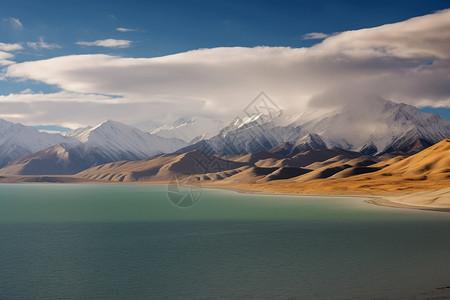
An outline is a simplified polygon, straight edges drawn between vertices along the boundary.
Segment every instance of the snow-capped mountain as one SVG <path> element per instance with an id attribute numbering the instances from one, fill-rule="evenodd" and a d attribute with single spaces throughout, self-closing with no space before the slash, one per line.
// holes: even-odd
<path id="1" fill-rule="evenodd" d="M 68 131 L 61 133 L 63 136 L 70 137 L 75 137 L 83 132 L 84 132 L 88 130 L 92 129 L 92 126 L 88 126 L 86 127 L 78 128 L 74 130 Z"/>
<path id="2" fill-rule="evenodd" d="M 148 158 L 157 154 L 173 152 L 187 144 L 179 139 L 169 138 L 165 138 L 152 134 L 144 132 L 136 128 L 115 121 L 107 120 L 99 125 L 68 135 L 80 141 L 90 151 L 97 152 L 106 158 L 111 161 L 124 160 L 135 160 Z"/>
<path id="3" fill-rule="evenodd" d="M 194 143 L 199 141 L 203 139 L 208 139 L 218 134 L 224 126 L 225 122 L 218 120 L 208 118 L 198 117 L 186 118 L 181 118 L 171 124 L 162 126 L 155 129 L 151 131 L 151 133 L 165 138 L 174 138 L 182 140 L 188 143 Z"/>
<path id="4" fill-rule="evenodd" d="M 41 148 L 31 153 L 25 153 L 20 157 L 9 163 L 0 173 L 11 174 L 33 175 L 38 174 L 73 174 L 90 167 L 105 163 L 123 160 L 140 160 L 149 158 L 158 154 L 174 152 L 176 150 L 187 145 L 185 142 L 177 139 L 168 139 L 147 133 L 133 127 L 117 122 L 108 120 L 94 127 L 88 127 L 79 129 L 56 136 L 60 138 L 43 149 Z"/>
<path id="5" fill-rule="evenodd" d="M 141 121 L 130 125 L 141 130 L 142 131 L 147 132 L 151 132 L 157 128 L 161 127 L 163 124 L 156 122 L 152 120 L 148 120 L 144 121 Z"/>
<path id="6" fill-rule="evenodd" d="M 293 115 L 284 114 L 271 120 L 261 114 L 239 118 L 226 123 L 198 117 L 179 120 L 173 124 L 161 127 L 151 133 L 117 122 L 108 120 L 94 127 L 81 128 L 61 134 L 52 134 L 40 132 L 35 128 L 0 120 L 0 167 L 7 165 L 10 172 L 29 172 L 36 174 L 40 168 L 63 174 L 69 174 L 89 167 L 113 161 L 146 159 L 159 154 L 176 152 L 182 153 L 194 150 L 201 150 L 207 153 L 234 154 L 246 154 L 261 151 L 269 151 L 287 156 L 310 150 L 330 149 L 335 147 L 368 155 L 397 152 L 417 152 L 446 138 L 450 138 L 450 121 L 435 114 L 425 113 L 410 105 L 396 103 L 377 97 L 371 96 L 338 108 L 314 109 Z"/>
<path id="7" fill-rule="evenodd" d="M 185 148 L 190 150 L 210 148 L 214 153 L 233 154 L 244 154 L 271 149 L 281 144 L 286 143 L 293 145 L 302 138 L 313 136 L 325 143 L 327 148 L 337 147 L 342 149 L 361 152 L 365 154 L 375 154 L 399 151 L 406 152 L 419 151 L 446 138 L 450 138 L 450 121 L 436 114 L 425 113 L 410 105 L 400 104 L 374 96 L 368 96 L 357 102 L 350 103 L 344 107 L 324 110 L 318 109 L 312 109 L 296 115 L 283 115 L 264 123 L 262 117 L 258 115 L 235 120 L 222 130 L 220 134 L 210 139 Z"/>
<path id="8" fill-rule="evenodd" d="M 423 143 L 425 148 L 450 136 L 450 121 L 436 114 L 425 113 L 410 105 L 396 103 L 372 95 L 360 101 L 351 103 L 335 113 L 324 118 L 315 119 L 300 126 L 303 133 L 318 133 L 329 147 L 336 147 L 372 154 L 398 151 L 409 152 L 416 143 Z"/>
<path id="9" fill-rule="evenodd" d="M 53 134 L 42 132 L 32 127 L 10 122 L 0 119 L 0 167 L 2 167 L 9 162 L 22 156 L 30 154 L 54 145 L 65 141 L 66 138 L 58 134 Z"/>

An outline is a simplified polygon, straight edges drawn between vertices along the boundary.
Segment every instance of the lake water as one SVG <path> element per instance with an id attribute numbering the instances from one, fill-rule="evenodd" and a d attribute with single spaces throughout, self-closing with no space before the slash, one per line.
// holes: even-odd
<path id="1" fill-rule="evenodd" d="M 17 185 L 0 185 L 0 299 L 318 299 L 419 299 L 450 297 L 450 213 L 387 208 L 370 205 L 357 198 L 338 198 L 256 195 L 214 190 L 203 190 L 197 204 L 189 208 L 177 208 L 167 199 L 167 187 L 122 185 L 21 184 Z"/>

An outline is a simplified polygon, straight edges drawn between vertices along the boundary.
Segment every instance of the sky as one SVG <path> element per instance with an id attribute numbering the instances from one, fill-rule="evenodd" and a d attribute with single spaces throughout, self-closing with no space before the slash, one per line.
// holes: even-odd
<path id="1" fill-rule="evenodd" d="M 180 117 L 197 115 L 225 119 L 239 115 L 245 107 L 259 92 L 264 91 L 283 109 L 293 111 L 343 103 L 350 93 L 374 93 L 394 101 L 415 105 L 428 112 L 434 112 L 450 119 L 450 14 L 448 1 L 190 1 L 45 1 L 1 0 L 0 5 L 0 118 L 29 125 L 49 126 L 53 131 L 61 127 L 74 128 L 96 124 L 108 118 L 130 124 L 142 122 L 165 123 Z"/>

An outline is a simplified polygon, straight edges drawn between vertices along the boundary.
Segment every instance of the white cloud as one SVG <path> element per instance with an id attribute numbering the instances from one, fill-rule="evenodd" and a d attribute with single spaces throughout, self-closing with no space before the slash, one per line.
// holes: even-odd
<path id="1" fill-rule="evenodd" d="M 33 94 L 33 91 L 29 88 L 26 89 L 20 92 L 20 94 Z"/>
<path id="2" fill-rule="evenodd" d="M 6 52 L 0 51 L 0 66 L 5 66 L 15 63 L 9 59 L 15 57 L 11 54 Z"/>
<path id="3" fill-rule="evenodd" d="M 75 102 L 80 103 L 87 102 L 91 103 L 94 102 L 114 104 L 115 103 L 119 103 L 118 98 L 104 95 L 94 94 L 88 94 L 69 92 L 64 91 L 55 93 L 51 93 L 47 94 L 41 92 L 37 93 L 33 93 L 32 89 L 26 89 L 18 94 L 0 95 L 0 102 L 16 103 L 51 102 Z"/>
<path id="4" fill-rule="evenodd" d="M 98 123 L 107 119 L 111 119 L 130 124 L 136 123 L 136 120 L 148 120 L 149 116 L 152 118 L 167 122 L 181 113 L 195 114 L 201 105 L 185 108 L 184 109 L 181 102 L 176 103 L 144 102 L 130 103 L 119 98 L 110 97 L 103 95 L 62 92 L 46 94 L 42 93 L 31 93 L 28 91 L 25 93 L 4 95 L 0 95 L 0 110 L 2 117 L 8 120 L 14 118 L 14 121 L 29 125 L 39 125 L 52 123 L 61 125 L 65 127 L 73 128 L 82 127 L 88 125 L 97 125 Z M 153 115 L 153 112 L 159 112 L 164 110 L 166 114 Z"/>
<path id="5" fill-rule="evenodd" d="M 40 37 L 38 42 L 27 42 L 27 45 L 35 50 L 44 49 L 52 49 L 61 48 L 61 46 L 56 43 L 50 43 L 50 44 L 45 42 L 43 37 Z"/>
<path id="6" fill-rule="evenodd" d="M 132 42 L 128 40 L 107 39 L 106 39 L 104 40 L 99 40 L 91 42 L 80 41 L 75 44 L 77 44 L 83 46 L 95 46 L 111 48 L 125 48 L 130 47 Z"/>
<path id="7" fill-rule="evenodd" d="M 17 18 L 10 17 L 8 18 L 3 18 L 3 21 L 8 23 L 12 25 L 15 29 L 21 30 L 23 29 L 23 25 L 19 19 Z"/>
<path id="8" fill-rule="evenodd" d="M 429 58 L 450 59 L 450 8 L 433 14 L 417 17 L 398 23 L 382 25 L 378 27 L 349 31 L 334 35 L 326 39 L 321 43 L 311 48 L 317 51 L 325 51 L 330 54 L 348 55 L 353 58 L 374 58 L 378 57 L 402 59 L 420 59 Z"/>
<path id="9" fill-rule="evenodd" d="M 24 48 L 20 45 L 22 44 L 14 43 L 1 43 L 0 41 L 0 51 L 14 51 L 23 49 Z"/>
<path id="10" fill-rule="evenodd" d="M 242 47 L 203 49 L 155 58 L 129 58 L 107 55 L 72 55 L 14 64 L 7 68 L 6 77 L 36 80 L 62 88 L 69 95 L 46 94 L 30 96 L 28 101 L 23 97 L 28 95 L 10 95 L 8 99 L 0 98 L 0 104 L 6 101 L 17 108 L 10 113 L 25 113 L 18 109 L 29 109 L 23 103 L 42 103 L 33 107 L 41 113 L 31 112 L 28 120 L 36 120 L 44 116 L 55 123 L 52 118 L 62 119 L 93 124 L 106 118 L 133 123 L 144 120 L 186 115 L 205 115 L 227 117 L 236 116 L 261 91 L 265 91 L 280 107 L 294 111 L 308 105 L 327 105 L 345 100 L 349 94 L 361 92 L 379 94 L 390 99 L 415 105 L 450 106 L 450 9 L 436 13 L 394 24 L 336 34 L 309 48 L 267 47 L 246 48 Z M 118 98 L 99 95 L 116 95 Z M 5 111 L 5 107 L 0 105 L 0 111 Z"/>
<path id="11" fill-rule="evenodd" d="M 16 114 L 10 113 L 12 114 L 0 114 L 0 118 L 10 120 L 14 122 L 21 122 L 17 120 L 21 120 L 23 119 L 27 116 L 23 114 Z"/>
<path id="12" fill-rule="evenodd" d="M 320 39 L 324 39 L 328 37 L 330 35 L 328 34 L 316 32 L 311 32 L 313 33 L 308 33 L 304 35 L 303 34 L 303 39 L 307 40 Z"/>
<path id="13" fill-rule="evenodd" d="M 138 29 L 128 28 L 118 27 L 120 28 L 116 28 L 117 31 L 122 32 L 129 32 L 138 31 Z"/>
<path id="14" fill-rule="evenodd" d="M 1 43 L 0 41 L 0 67 L 2 67 L 10 65 L 14 63 L 14 61 L 10 60 L 15 56 L 12 54 L 7 52 L 11 51 L 14 51 L 23 49 L 23 48 L 20 44 L 14 43 Z M 2 74 L 0 74 L 0 80 L 4 79 Z"/>

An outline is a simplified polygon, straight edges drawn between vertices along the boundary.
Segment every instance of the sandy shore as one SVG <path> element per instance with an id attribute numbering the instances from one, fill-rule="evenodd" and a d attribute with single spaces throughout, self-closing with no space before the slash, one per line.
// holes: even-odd
<path id="1" fill-rule="evenodd" d="M 349 197 L 366 198 L 365 202 L 376 205 L 395 208 L 427 210 L 445 212 L 450 212 L 450 189 L 444 189 L 397 195 L 387 195 L 383 193 L 385 195 L 375 195 L 372 193 L 365 193 L 347 192 L 343 193 L 338 191 L 334 193 L 301 193 L 289 191 L 283 191 L 281 190 L 277 192 L 260 191 L 251 189 L 244 189 L 240 188 L 236 189 L 232 187 L 218 187 L 222 189 L 232 190 L 245 193 L 253 193 L 293 195 L 322 196 L 345 197 Z"/>
<path id="2" fill-rule="evenodd" d="M 400 202 L 390 200 L 385 198 L 379 197 L 371 197 L 371 199 L 365 200 L 365 202 L 381 206 L 391 207 L 396 208 L 411 209 L 428 210 L 433 211 L 450 212 L 450 207 L 437 207 L 422 205 L 411 205 Z"/>
<path id="3" fill-rule="evenodd" d="M 394 196 L 374 197 L 367 201 L 367 202 L 378 205 L 401 208 L 407 208 L 427 210 L 440 211 L 450 212 L 450 188 L 441 189 L 435 190 L 418 192 L 404 195 Z"/>

